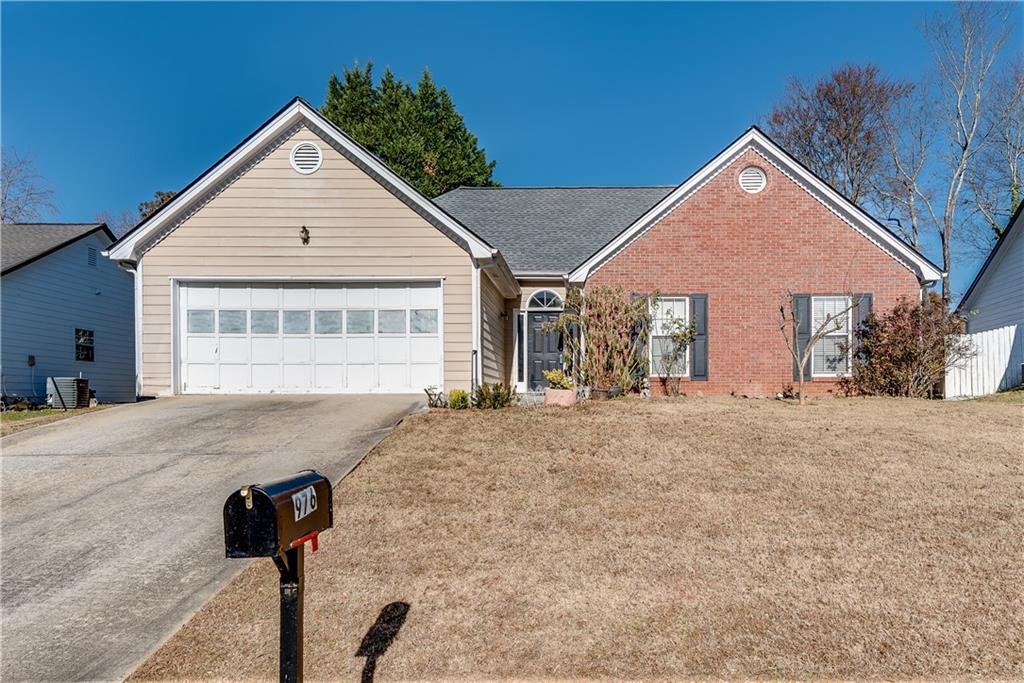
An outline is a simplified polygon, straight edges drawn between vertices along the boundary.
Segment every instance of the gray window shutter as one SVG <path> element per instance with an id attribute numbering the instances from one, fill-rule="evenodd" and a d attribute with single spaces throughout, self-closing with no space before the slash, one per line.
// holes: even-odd
<path id="1" fill-rule="evenodd" d="M 708 309 L 707 303 L 708 294 L 690 294 L 690 318 L 696 321 L 696 334 L 691 347 L 690 362 L 690 378 L 695 381 L 707 381 L 708 377 L 707 313 Z"/>
<path id="2" fill-rule="evenodd" d="M 853 313 L 854 331 L 856 331 L 866 320 L 872 309 L 872 293 L 861 293 L 854 295 L 854 308 Z"/>
<path id="3" fill-rule="evenodd" d="M 643 361 L 647 356 L 647 336 L 642 328 L 642 325 L 637 324 L 631 332 L 631 341 L 636 341 L 636 354 L 639 360 L 641 370 L 636 374 L 642 374 Z M 649 300 L 649 295 L 643 294 L 633 293 L 630 300 L 635 301 L 639 299 Z M 646 380 L 646 377 L 636 377 L 636 381 L 641 381 Z M 651 372 L 649 368 L 648 376 Z M 650 334 L 648 329 L 647 334 Z"/>
<path id="4" fill-rule="evenodd" d="M 797 321 L 797 328 L 795 332 L 799 355 L 803 354 L 810 339 L 812 322 L 811 299 L 810 295 L 794 295 L 794 309 Z M 804 368 L 804 380 L 811 380 L 812 363 L 809 359 Z M 798 364 L 794 358 L 793 373 L 793 380 L 799 381 L 799 368 Z"/>
<path id="5" fill-rule="evenodd" d="M 857 353 L 857 337 L 856 333 L 865 322 L 872 311 L 872 293 L 861 293 L 854 295 L 853 324 L 853 352 Z"/>

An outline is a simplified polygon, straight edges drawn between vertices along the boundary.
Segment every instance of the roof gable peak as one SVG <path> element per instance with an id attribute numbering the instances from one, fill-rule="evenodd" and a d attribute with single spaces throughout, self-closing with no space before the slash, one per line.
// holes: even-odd
<path id="1" fill-rule="evenodd" d="M 568 280 L 581 283 L 619 251 L 650 229 L 734 162 L 749 149 L 753 150 L 841 219 L 911 271 L 923 282 L 935 282 L 942 277 L 942 270 L 851 201 L 833 188 L 787 152 L 756 126 L 752 125 L 717 155 L 680 184 L 662 200 L 571 272 Z"/>
<path id="2" fill-rule="evenodd" d="M 191 208 L 210 199 L 224 183 L 229 182 L 234 174 L 260 158 L 265 149 L 297 125 L 305 125 L 340 153 L 358 166 L 424 218 L 465 249 L 475 259 L 493 259 L 496 251 L 481 238 L 449 215 L 410 185 L 382 161 L 332 123 L 301 97 L 294 97 L 245 139 L 157 210 L 103 252 L 115 260 L 134 261 L 141 257 L 148 247 L 173 230 L 188 217 Z"/>

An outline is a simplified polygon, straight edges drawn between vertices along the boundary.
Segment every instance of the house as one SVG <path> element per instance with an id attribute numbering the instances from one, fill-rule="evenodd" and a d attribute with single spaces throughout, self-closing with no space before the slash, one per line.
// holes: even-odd
<path id="1" fill-rule="evenodd" d="M 425 387 L 468 388 L 479 382 L 511 382 L 526 390 L 544 386 L 539 370 L 560 365 L 559 340 L 543 326 L 561 311 L 567 287 L 615 284 L 635 294 L 662 291 L 677 317 L 694 316 L 699 332 L 684 369 L 686 388 L 707 393 L 774 393 L 793 378 L 793 364 L 777 326 L 779 298 L 788 287 L 803 294 L 802 305 L 819 317 L 839 304 L 844 293 L 855 291 L 874 307 L 890 307 L 901 297 L 914 298 L 941 277 L 941 270 L 820 180 L 753 127 L 680 185 L 675 187 L 458 189 L 431 202 L 305 102 L 297 97 L 156 212 L 105 252 L 136 274 L 143 394 L 301 392 L 418 392 Z M 831 390 L 848 361 L 834 351 L 845 336 L 831 335 L 813 362 L 812 391 Z"/>
<path id="2" fill-rule="evenodd" d="M 47 377 L 85 377 L 101 402 L 127 402 L 136 400 L 134 349 L 134 288 L 132 275 L 99 254 L 114 242 L 114 236 L 105 224 L 63 224 L 4 224 L 0 230 L 0 255 L 2 259 L 0 321 L 2 333 L 0 363 L 3 394 L 45 400 Z"/>
<path id="3" fill-rule="evenodd" d="M 957 310 L 967 316 L 967 333 L 975 333 L 1024 323 L 1024 239 L 1020 225 L 1023 204 L 1018 207 L 1001 236 L 984 262 L 961 301 Z"/>

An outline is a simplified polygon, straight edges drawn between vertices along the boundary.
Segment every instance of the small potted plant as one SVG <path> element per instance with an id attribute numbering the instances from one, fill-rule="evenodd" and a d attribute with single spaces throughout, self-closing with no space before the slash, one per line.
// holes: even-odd
<path id="1" fill-rule="evenodd" d="M 572 406 L 577 402 L 577 395 L 576 388 L 571 378 L 560 369 L 543 371 L 543 374 L 549 385 L 545 392 L 545 405 Z"/>

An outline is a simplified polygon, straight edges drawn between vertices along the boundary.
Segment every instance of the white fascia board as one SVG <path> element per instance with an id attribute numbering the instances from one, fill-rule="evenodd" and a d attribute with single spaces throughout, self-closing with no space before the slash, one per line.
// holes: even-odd
<path id="1" fill-rule="evenodd" d="M 319 113 L 300 100 L 296 100 L 260 130 L 245 144 L 206 173 L 200 181 L 158 211 L 139 227 L 131 237 L 112 249 L 104 251 L 104 255 L 116 260 L 135 261 L 140 256 L 138 248 L 193 202 L 202 197 L 207 191 L 288 127 L 304 119 L 329 135 L 336 143 L 394 187 L 406 195 L 420 208 L 467 243 L 472 258 L 488 258 L 492 256 L 493 249 L 412 187 L 375 157 L 353 142 Z"/>
<path id="2" fill-rule="evenodd" d="M 592 272 L 601 266 L 612 256 L 656 223 L 732 163 L 743 152 L 750 146 L 770 163 L 807 190 L 836 215 L 866 236 L 926 282 L 937 282 L 944 274 L 889 232 L 861 209 L 807 171 L 788 154 L 753 127 L 738 139 L 595 254 L 569 274 L 568 281 L 572 283 L 584 283 Z"/>

